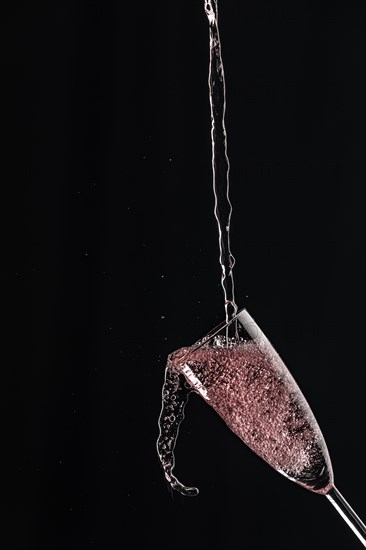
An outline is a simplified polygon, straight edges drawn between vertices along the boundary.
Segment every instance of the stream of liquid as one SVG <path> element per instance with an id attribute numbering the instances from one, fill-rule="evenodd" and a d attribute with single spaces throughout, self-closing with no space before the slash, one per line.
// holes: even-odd
<path id="1" fill-rule="evenodd" d="M 225 126 L 226 92 L 224 70 L 221 52 L 221 45 L 218 24 L 218 9 L 216 0 L 204 0 L 204 8 L 207 16 L 209 27 L 209 73 L 208 80 L 211 121 L 212 164 L 213 188 L 215 202 L 214 213 L 217 222 L 219 237 L 219 258 L 221 269 L 221 283 L 224 295 L 225 318 L 228 323 L 237 312 L 237 306 L 235 302 L 233 269 L 235 261 L 230 248 L 230 228 L 232 207 L 229 196 L 229 179 L 230 165 L 227 150 L 227 135 Z M 172 488 L 177 490 L 186 495 L 193 495 L 198 493 L 198 489 L 191 487 L 186 487 L 178 481 L 172 472 L 175 463 L 174 451 L 180 424 L 184 417 L 184 408 L 187 402 L 190 391 L 183 375 L 173 368 L 172 359 L 168 358 L 162 395 L 162 408 L 159 420 L 160 433 L 157 444 L 158 455 L 163 466 L 166 478 Z"/>
<path id="2" fill-rule="evenodd" d="M 219 237 L 219 258 L 221 269 L 221 283 L 224 295 L 225 319 L 227 323 L 234 317 L 238 309 L 235 302 L 233 269 L 235 261 L 230 248 L 230 230 L 232 207 L 229 196 L 229 178 L 230 166 L 227 149 L 227 136 L 225 124 L 226 96 L 225 76 L 221 50 L 221 44 L 218 25 L 218 8 L 216 0 L 204 0 L 204 8 L 207 16 L 209 29 L 209 70 L 208 81 L 211 124 L 212 162 L 213 189 L 215 202 L 214 213 L 217 222 Z M 184 410 L 190 391 L 192 391 L 182 373 L 175 367 L 170 356 L 166 367 L 162 398 L 162 406 L 159 422 L 160 434 L 157 443 L 158 455 L 164 470 L 165 476 L 171 487 L 187 495 L 194 495 L 198 493 L 198 489 L 182 485 L 172 473 L 175 461 L 174 456 L 174 449 L 178 435 L 179 427 L 184 417 Z M 230 327 L 235 329 L 235 323 Z"/>
<path id="3" fill-rule="evenodd" d="M 218 224 L 221 273 L 221 282 L 224 294 L 225 306 L 225 317 L 227 323 L 237 313 L 237 306 L 235 302 L 233 269 L 235 261 L 230 248 L 230 228 L 232 207 L 229 196 L 229 179 L 230 165 L 227 150 L 227 135 L 225 126 L 226 92 L 223 61 L 222 62 L 220 35 L 219 36 L 217 2 L 213 0 L 206 0 L 204 5 L 209 25 L 209 78 L 208 78 L 211 119 L 212 162 L 213 182 L 213 188 L 215 200 L 214 213 Z"/>

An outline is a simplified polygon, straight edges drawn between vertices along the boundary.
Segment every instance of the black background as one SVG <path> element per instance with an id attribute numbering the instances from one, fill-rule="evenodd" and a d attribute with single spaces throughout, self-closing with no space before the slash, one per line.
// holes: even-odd
<path id="1" fill-rule="evenodd" d="M 4 296 L 14 286 L 9 313 L 3 316 L 11 333 L 9 358 L 5 363 L 5 427 L 3 431 L 4 485 L 9 481 L 3 536 L 10 535 L 6 548 L 68 550 L 134 548 L 202 548 L 357 549 L 361 545 L 327 500 L 284 479 L 246 448 L 196 395 L 191 398 L 176 451 L 176 473 L 183 481 L 201 488 L 197 498 L 169 494 L 155 452 L 165 360 L 169 352 L 195 341 L 224 318 L 213 203 L 208 85 L 208 28 L 202 2 L 136 2 L 133 8 L 122 2 L 58 2 L 16 3 L 3 18 L 2 48 L 5 134 L 4 161 Z M 237 305 L 247 308 L 281 354 L 308 399 L 325 436 L 334 466 L 336 485 L 364 520 L 366 516 L 363 468 L 365 460 L 364 262 L 365 104 L 365 3 L 357 1 L 322 3 L 221 0 L 219 20 L 227 89 L 227 125 L 233 211 L 231 237 Z"/>

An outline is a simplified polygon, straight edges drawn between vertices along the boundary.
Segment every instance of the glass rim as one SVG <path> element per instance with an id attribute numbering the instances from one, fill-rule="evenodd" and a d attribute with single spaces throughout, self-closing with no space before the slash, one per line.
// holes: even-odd
<path id="1" fill-rule="evenodd" d="M 198 340 L 191 346 L 189 348 L 187 352 L 182 359 L 183 359 L 189 354 L 195 351 L 213 338 L 226 327 L 230 326 L 243 312 L 247 311 L 246 307 L 241 309 L 237 311 L 233 317 L 228 321 L 225 320 L 220 323 L 207 332 L 203 337 Z"/>
<path id="2" fill-rule="evenodd" d="M 273 351 L 277 353 L 273 346 L 256 322 L 251 316 L 246 307 L 244 307 L 237 311 L 233 317 L 228 321 L 223 321 L 207 332 L 204 336 L 188 347 L 186 352 L 178 361 L 183 362 L 194 352 L 209 342 L 223 330 L 244 315 L 245 315 L 245 319 L 241 320 L 241 326 L 252 341 L 261 342 L 261 345 L 270 346 Z"/>

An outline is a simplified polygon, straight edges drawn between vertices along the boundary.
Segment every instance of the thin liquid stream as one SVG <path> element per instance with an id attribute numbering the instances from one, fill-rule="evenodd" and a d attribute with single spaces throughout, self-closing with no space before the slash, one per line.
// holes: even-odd
<path id="1" fill-rule="evenodd" d="M 235 302 L 233 269 L 235 261 L 230 248 L 230 230 L 232 207 L 229 196 L 229 179 L 230 165 L 227 150 L 227 135 L 225 125 L 226 95 L 225 81 L 218 24 L 218 13 L 216 0 L 205 0 L 205 10 L 209 24 L 209 76 L 208 80 L 209 86 L 209 96 L 211 115 L 212 168 L 213 172 L 213 188 L 215 200 L 214 212 L 217 222 L 219 234 L 219 246 L 220 254 L 219 258 L 222 272 L 221 277 L 221 282 L 224 294 L 225 306 L 225 318 L 228 323 L 237 312 L 237 306 Z"/>
<path id="2" fill-rule="evenodd" d="M 230 230 L 232 207 L 229 196 L 230 174 L 230 165 L 227 148 L 227 136 L 225 124 L 226 96 L 225 76 L 221 50 L 221 44 L 218 25 L 218 8 L 216 0 L 204 0 L 204 8 L 209 22 L 209 71 L 208 82 L 211 119 L 212 169 L 214 200 L 214 214 L 217 222 L 219 237 L 219 258 L 221 269 L 221 284 L 224 295 L 225 319 L 227 324 L 236 314 L 238 309 L 235 302 L 233 269 L 235 261 L 230 248 Z M 165 473 L 165 477 L 171 487 L 185 495 L 189 496 L 198 494 L 198 488 L 184 486 L 172 473 L 175 463 L 174 452 L 180 425 L 184 417 L 184 410 L 191 390 L 183 374 L 174 368 L 174 354 L 168 357 L 162 394 L 162 407 L 159 419 L 159 427 L 160 433 L 157 443 L 157 451 Z M 232 337 L 238 340 L 235 320 L 226 330 L 226 341 Z"/>

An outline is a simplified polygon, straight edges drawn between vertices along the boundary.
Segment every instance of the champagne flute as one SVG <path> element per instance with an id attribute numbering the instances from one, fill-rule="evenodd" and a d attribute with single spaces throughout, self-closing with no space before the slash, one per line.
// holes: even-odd
<path id="1" fill-rule="evenodd" d="M 199 489 L 183 486 L 172 473 L 174 466 L 174 448 L 180 424 L 184 417 L 184 408 L 190 392 L 195 391 L 215 410 L 233 432 L 252 450 L 278 472 L 290 480 L 315 493 L 325 495 L 366 548 L 366 527 L 336 487 L 330 458 L 326 443 L 315 416 L 295 380 L 277 352 L 246 309 L 242 309 L 228 322 L 224 322 L 190 347 L 177 350 L 169 356 L 163 390 L 163 404 L 159 420 L 160 434 L 157 443 L 158 454 L 167 480 L 173 488 L 186 495 L 196 495 Z"/>

